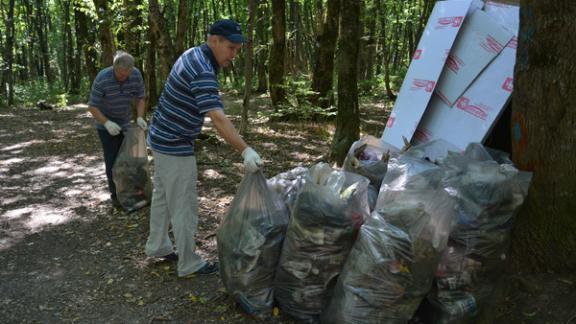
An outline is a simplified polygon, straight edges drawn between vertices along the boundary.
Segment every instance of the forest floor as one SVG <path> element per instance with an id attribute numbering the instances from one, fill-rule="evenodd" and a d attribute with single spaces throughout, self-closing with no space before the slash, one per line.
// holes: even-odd
<path id="1" fill-rule="evenodd" d="M 175 272 L 175 264 L 146 257 L 143 251 L 148 232 L 148 207 L 130 214 L 113 208 L 109 203 L 100 144 L 91 118 L 84 105 L 75 105 L 42 112 L 34 108 L 0 109 L 0 323 L 248 323 L 252 320 L 243 315 L 227 295 L 218 275 L 178 278 Z M 500 297 L 494 304 L 492 322 L 523 323 L 576 323 L 576 275 L 562 276 L 551 274 L 523 275 L 505 275 Z M 210 136 L 198 146 L 199 230 L 197 240 L 199 253 L 208 260 L 217 260 L 216 231 L 228 208 L 242 177 L 242 162 L 239 154 L 218 137 L 208 122 L 204 132 Z M 322 159 L 328 151 L 333 131 L 332 123 L 298 122 L 269 122 L 264 118 L 256 118 L 254 113 L 247 139 L 262 156 L 265 162 L 265 175 L 269 177 L 301 165 L 308 167 Z M 383 106 L 372 103 L 362 103 L 362 133 L 379 136 L 383 129 L 386 112 Z M 226 98 L 227 113 L 238 127 L 241 101 L 232 96 Z M 259 110 L 269 109 L 268 98 L 255 99 Z M 290 323 L 290 319 L 281 312 L 271 322 Z"/>

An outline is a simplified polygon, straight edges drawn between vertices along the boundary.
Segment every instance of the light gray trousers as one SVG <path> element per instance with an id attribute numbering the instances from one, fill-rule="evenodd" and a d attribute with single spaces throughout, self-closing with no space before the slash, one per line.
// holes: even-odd
<path id="1" fill-rule="evenodd" d="M 179 256 L 177 267 L 178 276 L 185 276 L 198 270 L 206 264 L 195 251 L 196 247 L 194 236 L 197 230 L 198 220 L 197 187 L 197 168 L 195 156 L 170 156 L 153 151 L 155 168 L 153 179 L 154 186 L 150 214 L 150 233 L 145 248 L 145 253 L 149 256 L 161 257 L 173 252 L 173 246 L 168 234 L 170 222 L 171 223 L 175 240 L 176 249 Z"/>

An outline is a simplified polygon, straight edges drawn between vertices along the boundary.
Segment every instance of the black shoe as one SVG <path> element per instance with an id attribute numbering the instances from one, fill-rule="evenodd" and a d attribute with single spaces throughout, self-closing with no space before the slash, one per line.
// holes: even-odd
<path id="1" fill-rule="evenodd" d="M 204 266 L 195 272 L 193 273 L 195 274 L 202 275 L 206 275 L 213 274 L 219 271 L 218 263 L 217 262 L 211 263 L 212 262 L 207 262 Z"/>
<path id="2" fill-rule="evenodd" d="M 161 257 L 161 259 L 165 260 L 166 261 L 178 261 L 179 258 L 177 253 L 175 252 L 173 252 L 169 254 Z"/>

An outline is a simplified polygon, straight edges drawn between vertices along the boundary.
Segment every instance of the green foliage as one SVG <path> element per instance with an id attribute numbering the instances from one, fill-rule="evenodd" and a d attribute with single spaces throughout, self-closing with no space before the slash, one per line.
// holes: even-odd
<path id="1" fill-rule="evenodd" d="M 81 95 L 72 95 L 68 93 L 60 82 L 56 82 L 56 84 L 50 85 L 45 80 L 36 80 L 28 82 L 16 84 L 14 88 L 14 105 L 18 107 L 34 107 L 39 100 L 43 100 L 56 107 L 63 107 L 71 103 L 85 101 L 88 93 L 88 84 L 83 83 L 81 89 Z M 4 107 L 7 103 L 3 101 L 0 102 L 0 106 Z"/>

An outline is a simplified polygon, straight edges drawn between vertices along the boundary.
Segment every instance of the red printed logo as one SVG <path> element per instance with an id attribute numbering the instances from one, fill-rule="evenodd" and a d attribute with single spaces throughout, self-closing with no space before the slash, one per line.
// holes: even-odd
<path id="1" fill-rule="evenodd" d="M 413 57 L 414 60 L 416 60 L 420 58 L 421 56 L 422 51 L 421 49 L 417 49 L 414 54 Z"/>
<path id="2" fill-rule="evenodd" d="M 507 45 L 508 48 L 517 49 L 518 44 L 518 40 L 516 36 L 514 36 L 509 42 Z"/>
<path id="3" fill-rule="evenodd" d="M 391 116 L 390 116 L 387 121 L 386 128 L 390 128 L 393 127 L 394 123 L 396 118 Z"/>
<path id="4" fill-rule="evenodd" d="M 513 78 L 511 77 L 507 77 L 505 81 L 502 86 L 502 89 L 507 90 L 505 91 L 512 92 L 513 90 Z"/>
<path id="5" fill-rule="evenodd" d="M 447 60 L 446 61 L 446 66 L 451 70 L 457 74 L 460 69 L 460 60 L 455 59 L 453 56 L 448 56 Z"/>
<path id="6" fill-rule="evenodd" d="M 455 17 L 442 17 L 438 19 L 436 29 L 451 27 L 459 27 L 463 21 L 463 17 L 461 16 L 457 16 Z"/>
<path id="7" fill-rule="evenodd" d="M 487 108 L 474 105 L 470 105 L 470 100 L 467 98 L 462 96 L 461 98 L 457 100 L 456 105 L 457 108 L 470 114 L 482 120 L 486 120 L 486 119 L 488 115 Z"/>
<path id="8" fill-rule="evenodd" d="M 485 50 L 492 53 L 497 54 L 503 49 L 503 45 L 497 42 L 498 41 L 491 36 L 489 35 L 488 34 L 485 40 L 481 45 Z"/>
<path id="9" fill-rule="evenodd" d="M 435 81 L 419 79 L 414 79 L 412 85 L 411 90 L 416 90 L 423 89 L 427 92 L 432 92 L 435 86 Z"/>

